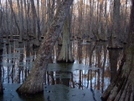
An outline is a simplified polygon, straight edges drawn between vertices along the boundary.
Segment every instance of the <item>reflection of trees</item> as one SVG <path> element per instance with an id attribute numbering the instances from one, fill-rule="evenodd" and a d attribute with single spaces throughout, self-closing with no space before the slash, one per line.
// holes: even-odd
<path id="1" fill-rule="evenodd" d="M 109 70 L 108 65 L 106 65 L 108 62 L 108 56 L 107 47 L 106 49 L 107 44 L 100 44 L 95 42 L 88 44 L 81 44 L 81 42 L 79 42 L 79 45 L 74 45 L 79 49 L 74 49 L 75 57 L 77 53 L 77 58 L 79 61 L 79 63 L 82 63 L 90 66 L 91 67 L 89 70 L 83 70 L 83 68 L 80 69 L 82 70 L 77 70 L 68 72 L 56 71 L 47 71 L 46 76 L 46 78 L 44 84 L 48 85 L 63 84 L 72 88 L 84 89 L 88 89 L 91 88 L 103 91 L 106 87 L 104 86 L 108 86 L 106 84 L 105 78 L 109 78 L 110 77 L 108 73 L 109 73 Z M 9 47 L 10 45 L 6 47 L 6 54 L 12 54 L 13 57 L 14 55 L 14 58 L 9 59 L 9 57 L 6 61 L 7 63 L 11 63 L 14 65 L 10 65 L 9 68 L 9 72 L 5 72 L 3 73 L 5 76 L 8 75 L 8 79 L 6 78 L 4 78 L 5 81 L 3 82 L 14 83 L 22 83 L 25 79 L 29 73 L 30 68 L 26 64 L 33 62 L 34 58 L 29 58 L 37 53 L 30 47 L 30 42 L 26 42 L 20 46 L 20 43 L 15 42 L 13 46 L 12 44 L 12 47 Z M 95 65 L 91 65 L 96 63 L 97 64 L 95 69 L 91 69 Z M 60 76 L 65 74 L 70 76 L 62 78 L 64 77 Z M 19 49 L 24 49 L 20 51 L 17 49 L 19 46 Z M 8 69 L 8 66 L 3 70 L 8 71 L 5 69 Z M 15 57 L 15 54 L 20 54 L 18 55 Z M 56 46 L 55 48 L 57 49 Z M 85 62 L 82 61 L 84 60 Z M 6 74 L 7 73 L 9 74 Z"/>
<path id="2" fill-rule="evenodd" d="M 119 55 L 119 51 L 121 50 L 109 50 L 109 58 L 111 71 L 111 82 L 116 75 L 117 71 L 117 66 Z"/>
<path id="3" fill-rule="evenodd" d="M 82 41 L 80 41 L 82 40 L 78 41 L 78 47 L 77 45 L 78 50 L 77 48 L 78 52 L 77 53 L 79 54 L 77 54 L 80 65 L 82 62 L 82 50 L 83 46 L 81 44 Z"/>
<path id="4" fill-rule="evenodd" d="M 133 35 L 134 31 L 134 0 L 132 0 L 132 5 L 130 19 L 130 25 L 129 32 L 128 36 L 129 35 L 127 47 L 125 50 L 125 54 L 123 54 L 123 57 L 121 61 L 120 67 L 115 78 L 104 93 L 102 97 L 105 101 L 133 101 L 134 99 L 134 93 L 133 88 L 134 90 L 134 79 L 133 81 L 134 73 L 134 33 Z"/>
<path id="5" fill-rule="evenodd" d="M 100 90 L 101 85 L 100 84 L 101 80 L 100 82 L 100 69 L 94 70 L 91 69 L 91 70 L 86 71 L 88 70 L 79 70 L 79 75 L 78 73 L 79 77 L 78 76 L 79 80 L 78 81 L 74 79 L 75 84 L 75 88 L 84 89 L 89 88 L 93 88 L 99 90 Z"/>
<path id="6" fill-rule="evenodd" d="M 82 70 L 79 70 L 79 79 L 78 83 L 79 87 L 78 86 L 79 90 L 82 86 L 82 75 L 81 77 L 82 73 Z"/>
<path id="7" fill-rule="evenodd" d="M 54 78 L 53 74 L 54 74 L 52 70 L 50 73 L 50 75 L 52 79 L 52 86 L 54 83 Z"/>
<path id="8" fill-rule="evenodd" d="M 74 82 L 72 81 L 73 77 L 72 79 L 73 76 L 71 76 L 72 74 L 72 72 L 60 71 L 47 71 L 46 74 L 45 84 L 49 85 L 62 84 L 67 85 L 65 86 L 70 86 L 69 83 L 70 81 Z M 65 74 L 65 78 L 64 76 Z"/>
<path id="9" fill-rule="evenodd" d="M 2 69 L 1 71 L 2 67 L 1 65 L 2 61 L 2 55 L 3 51 L 1 41 L 0 44 L 0 94 L 4 93 L 3 92 L 2 77 Z"/>
<path id="10" fill-rule="evenodd" d="M 95 48 L 95 45 L 91 47 L 91 49 L 89 59 L 89 66 L 92 66 L 92 60 L 93 52 Z"/>
<path id="11" fill-rule="evenodd" d="M 69 86 L 69 84 L 70 78 L 62 78 L 62 83 L 67 86 Z"/>
<path id="12" fill-rule="evenodd" d="M 103 57 L 104 55 L 102 66 L 102 75 L 101 73 L 102 77 L 101 75 L 102 81 L 101 79 L 102 83 L 102 87 L 101 90 L 103 93 L 104 89 L 104 76 L 105 68 L 106 64 L 105 66 L 107 58 L 107 48 L 106 43 L 103 47 Z"/>
<path id="13" fill-rule="evenodd" d="M 88 70 L 77 70 L 72 72 L 60 71 L 47 71 L 46 76 L 45 84 L 48 85 L 62 84 L 72 88 L 84 89 L 88 89 L 93 88 L 91 89 L 101 90 L 103 86 L 102 80 L 101 82 L 103 76 L 102 75 L 102 70 L 100 69 L 96 69 L 94 70 L 90 69 Z M 66 75 L 65 77 L 62 75 Z"/>
<path id="14" fill-rule="evenodd" d="M 97 66 L 100 67 L 101 67 L 102 63 L 102 57 L 103 57 L 102 53 L 103 49 L 102 51 L 103 44 L 102 46 L 100 42 L 98 43 L 97 41 L 96 47 L 95 51 L 96 49 L 96 58 Z M 104 42 L 104 44 L 105 44 L 105 43 Z"/>
<path id="15" fill-rule="evenodd" d="M 14 41 L 16 42 L 9 43 L 11 44 L 6 46 L 4 43 L 4 49 L 3 56 L 2 65 L 3 63 L 2 68 L 2 76 L 4 80 L 4 84 L 5 82 L 8 83 L 22 83 L 25 79 L 29 73 L 30 66 L 31 66 L 34 59 L 33 58 L 34 58 L 33 55 L 33 51 L 31 51 L 32 49 L 30 47 L 26 48 L 28 47 L 23 48 L 25 47 L 23 46 L 27 46 L 27 43 L 18 43 L 18 41 Z M 31 56 L 32 54 L 32 57 Z"/>
<path id="16" fill-rule="evenodd" d="M 98 75 L 97 80 L 97 90 L 101 90 L 99 89 L 103 86 L 100 87 L 100 81 L 101 83 L 100 79 L 101 81 L 100 74 L 100 73 L 99 68 L 97 72 L 98 73 L 97 77 Z"/>
<path id="17" fill-rule="evenodd" d="M 20 55 L 18 63 L 19 65 L 20 66 L 16 67 L 17 72 L 16 76 L 17 74 L 16 78 L 16 82 L 19 83 L 21 82 L 21 78 L 23 78 L 24 71 L 22 70 L 24 70 L 23 61 L 24 56 L 23 55 L 24 52 L 23 51 L 25 50 L 19 50 Z M 19 44 L 19 48 L 21 49 L 23 46 L 23 44 Z"/>
<path id="18" fill-rule="evenodd" d="M 75 58 L 76 56 L 76 60 L 78 60 L 78 63 L 81 64 L 82 63 L 87 65 L 87 64 L 91 65 L 93 60 L 92 61 L 93 52 L 95 48 L 96 43 L 93 42 L 89 44 L 87 43 L 82 43 L 82 40 L 77 41 L 79 42 L 74 42 L 73 48 L 74 52 L 73 51 Z"/>
<path id="19" fill-rule="evenodd" d="M 99 90 L 101 89 L 102 93 L 107 86 L 108 86 L 109 82 L 110 75 L 109 74 L 110 71 L 108 61 L 109 61 L 108 58 L 107 43 L 103 42 L 102 43 L 100 42 L 92 42 L 88 44 L 89 43 L 80 44 L 81 42 L 79 41 L 77 45 L 78 45 L 77 48 L 75 47 L 74 47 L 76 51 L 77 50 L 76 54 L 74 51 L 74 55 L 77 54 L 78 54 L 76 58 L 77 60 L 78 58 L 79 63 L 84 63 L 85 65 L 89 65 L 91 68 L 91 70 L 87 71 L 89 73 L 85 74 L 84 74 L 81 72 L 78 73 L 79 77 L 79 82 L 73 81 L 75 83 L 75 87 L 77 87 L 78 85 L 79 88 L 84 87 L 83 82 L 86 82 L 80 77 L 85 77 L 85 75 L 88 75 L 86 79 L 87 79 L 86 83 L 87 81 L 86 87 L 89 88 L 87 87 L 94 88 Z M 101 68 L 101 71 L 100 69 L 96 70 L 97 71 L 92 70 L 92 67 Z M 105 77 L 108 80 L 106 81 L 105 82 Z M 85 62 L 81 61 L 84 60 Z M 74 45 L 75 46 L 75 42 Z"/>

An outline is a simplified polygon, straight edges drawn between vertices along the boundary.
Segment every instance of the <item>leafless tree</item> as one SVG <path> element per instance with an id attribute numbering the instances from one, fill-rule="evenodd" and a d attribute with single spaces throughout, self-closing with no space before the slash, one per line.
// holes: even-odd
<path id="1" fill-rule="evenodd" d="M 60 5 L 58 8 L 52 23 L 49 29 L 46 34 L 44 39 L 41 45 L 39 50 L 38 51 L 38 55 L 35 61 L 34 66 L 33 66 L 29 75 L 26 80 L 17 90 L 18 93 L 21 94 L 35 94 L 43 91 L 44 87 L 43 85 L 44 81 L 44 74 L 46 70 L 50 59 L 52 54 L 52 50 L 57 39 L 60 33 L 61 33 L 62 27 L 64 23 L 65 19 L 69 12 L 70 7 L 73 1 L 74 0 L 64 0 Z"/>

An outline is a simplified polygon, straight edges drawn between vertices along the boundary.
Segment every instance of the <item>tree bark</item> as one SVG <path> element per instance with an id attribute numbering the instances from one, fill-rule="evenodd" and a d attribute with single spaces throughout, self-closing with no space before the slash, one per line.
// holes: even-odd
<path id="1" fill-rule="evenodd" d="M 31 70 L 29 75 L 26 80 L 17 90 L 18 93 L 21 94 L 25 95 L 30 94 L 34 94 L 38 93 L 43 92 L 44 88 L 43 84 L 44 82 L 44 74 L 47 68 L 49 61 L 50 57 L 51 59 L 52 52 L 51 52 L 55 43 L 56 42 L 59 35 L 61 33 L 62 27 L 64 23 L 66 17 L 69 12 L 69 9 L 73 1 L 74 0 L 64 0 L 59 7 L 49 29 L 46 34 L 44 39 L 39 49 L 36 60 L 35 61 L 34 65 Z"/>
<path id="2" fill-rule="evenodd" d="M 133 81 L 134 75 L 134 0 L 132 0 L 132 5 L 130 19 L 130 28 L 129 37 L 130 35 L 129 40 L 129 44 L 126 49 L 126 54 L 125 52 L 123 59 L 122 57 L 122 61 L 119 69 L 115 79 L 113 81 L 109 86 L 105 92 L 103 94 L 102 99 L 105 101 L 133 101 L 134 97 L 133 94 L 134 96 L 133 88 L 134 90 L 134 79 Z"/>
<path id="3" fill-rule="evenodd" d="M 35 1 L 34 0 L 30 0 L 31 4 L 31 10 L 32 22 L 32 26 L 33 30 L 32 28 L 32 33 L 35 38 L 37 38 L 37 22 L 36 24 L 37 20 L 37 16 L 35 6 L 35 2 L 34 4 Z"/>
<path id="4" fill-rule="evenodd" d="M 12 4 L 12 0 L 8 0 L 10 6 L 11 12 L 12 15 L 11 15 L 14 19 L 18 32 L 20 34 L 20 29 L 17 20 L 16 20 L 16 16 L 14 10 L 13 10 L 13 4 Z M 11 37 L 13 38 L 12 36 L 12 33 L 11 33 Z M 11 28 L 13 28 L 11 27 Z M 8 25 L 7 25 L 8 26 Z M 10 32 L 10 31 L 9 31 Z M 13 39 L 12 40 L 13 40 Z"/>
<path id="5" fill-rule="evenodd" d="M 34 0 L 29 0 L 31 1 L 31 5 L 32 17 L 33 23 L 32 21 L 33 27 L 33 33 L 32 33 L 35 39 L 33 45 L 35 46 L 39 46 L 40 42 L 39 44 L 39 36 L 41 32 L 40 31 L 40 22 L 39 24 L 40 21 L 39 20 L 35 6 Z"/>
<path id="6" fill-rule="evenodd" d="M 112 29 L 112 33 L 110 37 L 111 39 L 110 38 L 109 48 L 122 48 L 121 44 L 120 43 L 120 38 L 119 40 L 120 36 L 120 33 L 121 35 L 120 30 L 120 0 L 114 0 L 113 14 L 113 25 L 112 23 L 113 28 Z"/>
<path id="7" fill-rule="evenodd" d="M 58 58 L 57 62 L 70 62 L 70 63 L 74 62 L 74 60 L 72 56 L 72 45 L 70 39 L 71 36 L 70 33 L 71 35 L 70 28 L 71 30 L 70 25 L 71 27 L 70 22 L 71 18 L 70 20 L 70 16 L 69 14 L 64 24 L 63 33 L 62 43 L 62 47 Z"/>
<path id="8" fill-rule="evenodd" d="M 22 6 L 22 1 L 21 4 L 19 0 L 17 0 L 17 4 L 18 12 L 18 19 L 20 20 L 18 20 L 19 34 L 19 41 L 22 42 L 22 36 L 23 30 L 22 26 L 23 20 L 22 22 L 23 17 L 22 19 L 23 15 L 23 11 L 22 10 L 24 9 L 21 8 Z M 21 6 L 20 6 L 20 5 L 21 5 Z"/>
<path id="9" fill-rule="evenodd" d="M 45 33 L 46 31 L 46 24 L 45 26 L 46 20 L 46 0 L 41 0 L 41 6 L 42 18 L 42 24 L 41 31 L 42 33 L 40 34 L 45 35 L 44 31 Z"/>

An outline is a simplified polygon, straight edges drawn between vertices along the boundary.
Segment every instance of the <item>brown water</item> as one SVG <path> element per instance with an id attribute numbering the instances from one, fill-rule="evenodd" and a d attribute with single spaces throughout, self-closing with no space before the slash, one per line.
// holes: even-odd
<path id="1" fill-rule="evenodd" d="M 20 43 L 16 40 L 15 40 L 8 45 L 6 45 L 6 40 L 4 40 L 3 49 L 2 60 L 1 62 L 2 78 L 4 89 L 4 95 L 0 97 L 0 101 L 101 101 L 100 96 L 101 98 L 101 95 L 110 83 L 110 82 L 116 73 L 116 71 L 120 62 L 120 59 L 122 55 L 122 50 L 107 50 L 107 43 L 105 42 L 94 42 L 88 43 L 76 41 L 74 41 L 72 46 L 73 50 L 73 55 L 76 61 L 72 64 L 64 63 L 59 63 L 61 64 L 56 63 L 56 58 L 57 50 L 56 45 L 53 51 L 52 61 L 53 62 L 48 65 L 48 69 L 46 73 L 46 76 L 44 84 L 44 94 L 42 94 L 38 95 L 33 98 L 29 97 L 29 98 L 20 97 L 15 91 L 20 84 L 24 81 L 31 69 L 34 61 L 36 57 L 36 54 L 38 49 L 33 49 L 31 45 L 31 42 L 26 42 Z"/>

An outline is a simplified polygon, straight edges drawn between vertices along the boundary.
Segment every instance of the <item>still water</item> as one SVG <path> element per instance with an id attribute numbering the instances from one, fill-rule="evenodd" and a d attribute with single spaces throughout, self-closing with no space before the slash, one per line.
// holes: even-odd
<path id="1" fill-rule="evenodd" d="M 54 47 L 53 52 L 52 60 L 50 64 L 48 65 L 48 69 L 45 75 L 46 75 L 44 79 L 44 94 L 40 94 L 36 96 L 32 97 L 22 97 L 17 94 L 15 90 L 21 85 L 28 75 L 36 57 L 36 55 L 38 48 L 33 48 L 31 44 L 33 42 L 28 42 L 26 41 L 22 43 L 20 43 L 16 40 L 7 45 L 5 40 L 3 40 L 3 52 L 1 55 L 1 59 L 2 59 L 1 63 L 2 79 L 4 88 L 4 92 L 3 96 L 0 97 L 0 101 L 101 101 L 101 96 L 104 91 L 108 86 L 110 82 L 116 73 L 116 71 L 120 62 L 120 58 L 122 57 L 122 51 L 116 50 L 107 50 L 107 43 L 105 42 L 95 42 L 87 43 L 83 41 L 73 41 L 72 47 L 72 51 L 75 62 L 71 64 L 67 63 L 56 63 L 56 60 L 58 52 L 57 46 Z"/>

